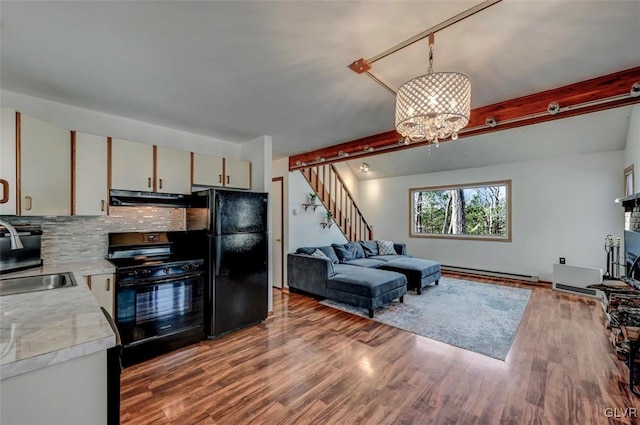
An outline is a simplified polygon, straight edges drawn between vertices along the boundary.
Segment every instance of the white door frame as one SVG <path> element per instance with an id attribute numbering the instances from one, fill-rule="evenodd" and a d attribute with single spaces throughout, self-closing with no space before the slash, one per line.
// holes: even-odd
<path id="1" fill-rule="evenodd" d="M 278 289 L 285 289 L 285 283 L 284 278 L 285 272 L 284 265 L 285 261 L 284 250 L 284 243 L 283 239 L 284 233 L 284 179 L 282 176 L 272 178 L 272 183 L 279 182 L 280 198 L 280 238 L 280 251 L 281 269 L 280 276 L 282 280 L 281 285 Z"/>

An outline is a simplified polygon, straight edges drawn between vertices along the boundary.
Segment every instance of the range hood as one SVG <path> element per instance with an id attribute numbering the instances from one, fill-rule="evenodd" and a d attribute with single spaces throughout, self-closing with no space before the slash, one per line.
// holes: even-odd
<path id="1" fill-rule="evenodd" d="M 115 190 L 110 190 L 109 205 L 114 206 L 150 206 L 174 208 L 188 208 L 194 206 L 196 200 L 193 195 L 150 192 L 137 191 Z"/>

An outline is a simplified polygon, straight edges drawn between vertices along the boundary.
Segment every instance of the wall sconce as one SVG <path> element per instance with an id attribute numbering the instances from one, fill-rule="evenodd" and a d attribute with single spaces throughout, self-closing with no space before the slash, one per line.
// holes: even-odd
<path id="1" fill-rule="evenodd" d="M 360 166 L 359 169 L 361 172 L 366 173 L 369 171 L 369 166 L 368 164 L 363 162 Z"/>

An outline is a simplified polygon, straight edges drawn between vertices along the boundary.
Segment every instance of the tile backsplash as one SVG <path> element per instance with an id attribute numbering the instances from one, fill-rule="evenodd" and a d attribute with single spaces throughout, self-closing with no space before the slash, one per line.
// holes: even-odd
<path id="1" fill-rule="evenodd" d="M 148 231 L 169 231 L 186 230 L 185 209 L 173 208 L 141 207 L 110 207 L 109 216 L 28 217 L 5 216 L 1 217 L 15 225 L 28 224 L 41 225 L 43 231 L 42 242 L 42 259 L 46 263 L 86 260 L 104 259 L 107 255 L 108 233 L 121 232 Z"/>

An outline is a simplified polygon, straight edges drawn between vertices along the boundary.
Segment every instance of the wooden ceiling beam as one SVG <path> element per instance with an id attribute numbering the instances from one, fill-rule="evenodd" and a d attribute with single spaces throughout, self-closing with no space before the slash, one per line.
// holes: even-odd
<path id="1" fill-rule="evenodd" d="M 640 66 L 630 69 L 557 88 L 473 109 L 471 113 L 469 124 L 458 133 L 460 138 L 473 136 L 575 116 L 633 104 L 640 103 L 640 96 L 632 97 L 630 93 L 633 85 L 640 82 Z M 377 154 L 392 151 L 424 146 L 427 142 L 413 142 L 408 145 L 400 143 L 401 136 L 393 130 L 292 156 L 289 159 L 289 170 L 301 169 L 306 165 L 314 165 L 322 162 L 327 163 L 338 162 Z M 549 113 L 547 109 L 552 102 L 557 102 L 560 109 L 556 114 Z M 493 128 L 485 123 L 490 116 L 498 123 Z M 450 139 L 440 141 L 445 143 Z"/>

